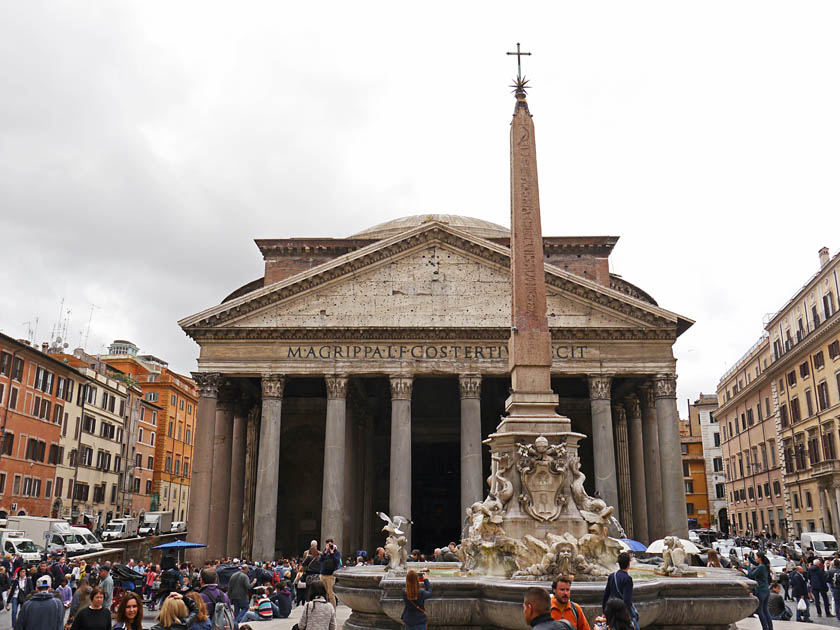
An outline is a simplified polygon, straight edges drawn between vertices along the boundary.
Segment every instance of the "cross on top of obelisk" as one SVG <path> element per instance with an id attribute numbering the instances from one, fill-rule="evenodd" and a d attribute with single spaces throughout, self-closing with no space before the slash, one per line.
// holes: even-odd
<path id="1" fill-rule="evenodd" d="M 507 52 L 506 55 L 515 55 L 517 58 L 517 76 L 514 83 L 511 87 L 515 88 L 514 91 L 519 100 L 524 99 L 528 85 L 528 81 L 522 76 L 521 69 L 521 56 L 529 56 L 533 53 L 527 52 L 521 52 L 520 47 L 520 43 L 517 42 L 517 48 L 516 52 Z"/>

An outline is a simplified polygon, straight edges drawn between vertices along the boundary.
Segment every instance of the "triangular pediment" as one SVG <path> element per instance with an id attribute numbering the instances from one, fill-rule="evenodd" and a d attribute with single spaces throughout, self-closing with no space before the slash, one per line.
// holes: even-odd
<path id="1" fill-rule="evenodd" d="M 347 254 L 305 272 L 257 290 L 182 320 L 179 324 L 190 334 L 207 329 L 237 331 L 261 329 L 410 328 L 506 329 L 510 327 L 510 249 L 437 222 L 431 222 Z M 672 313 L 546 264 L 547 304 L 549 326 L 553 328 L 677 328 L 679 320 L 688 321 Z"/>

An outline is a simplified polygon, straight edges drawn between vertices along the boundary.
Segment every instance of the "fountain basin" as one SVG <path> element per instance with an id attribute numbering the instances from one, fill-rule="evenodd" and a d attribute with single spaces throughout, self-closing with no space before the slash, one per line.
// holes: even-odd
<path id="1" fill-rule="evenodd" d="M 757 606 L 757 599 L 749 593 L 755 583 L 731 569 L 702 569 L 702 576 L 686 578 L 643 577 L 634 576 L 634 603 L 640 612 L 640 626 L 654 630 L 669 628 L 687 630 L 703 628 L 722 630 L 753 613 Z M 522 602 L 525 591 L 532 586 L 551 587 L 549 582 L 524 581 L 485 576 L 456 576 L 458 563 L 408 563 L 408 568 L 428 572 L 434 595 L 426 604 L 430 627 L 445 630 L 529 629 L 522 615 Z M 386 566 L 347 567 L 336 572 L 335 590 L 340 600 L 352 608 L 353 612 L 345 625 L 346 630 L 397 629 L 402 627 L 400 616 L 403 610 L 402 593 L 405 577 L 386 572 Z M 571 600 L 580 605 L 590 623 L 601 613 L 601 604 L 605 581 L 573 583 Z"/>

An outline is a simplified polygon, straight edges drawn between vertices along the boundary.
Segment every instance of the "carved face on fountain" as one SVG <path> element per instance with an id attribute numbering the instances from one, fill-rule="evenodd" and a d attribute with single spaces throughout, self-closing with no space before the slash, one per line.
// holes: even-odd
<path id="1" fill-rule="evenodd" d="M 547 452 L 549 445 L 548 439 L 543 436 L 539 436 L 534 443 L 534 447 L 538 454 L 542 456 Z"/>

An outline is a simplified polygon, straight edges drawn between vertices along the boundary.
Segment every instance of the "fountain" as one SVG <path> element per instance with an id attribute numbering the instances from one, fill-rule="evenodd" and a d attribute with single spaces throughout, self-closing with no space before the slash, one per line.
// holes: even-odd
<path id="1" fill-rule="evenodd" d="M 407 568 L 433 572 L 434 597 L 426 603 L 430 626 L 450 630 L 474 630 L 490 628 L 528 628 L 521 613 L 524 590 L 536 584 L 548 584 L 557 574 L 574 575 L 572 599 L 581 606 L 590 622 L 601 613 L 601 600 L 606 578 L 615 569 L 620 546 L 614 537 L 624 537 L 611 505 L 585 492 L 577 444 L 587 436 L 572 431 L 569 418 L 556 414 L 557 398 L 550 386 L 551 338 L 546 312 L 546 296 L 533 122 L 526 101 L 526 82 L 519 73 L 515 86 L 516 103 L 511 130 L 511 234 L 512 322 L 509 349 L 512 390 L 499 426 L 485 441 L 492 455 L 487 498 L 468 507 L 459 553 L 460 563 L 406 563 L 405 518 L 380 514 L 389 535 L 386 544 L 391 560 L 389 567 L 353 567 L 337 571 L 336 594 L 354 610 L 344 629 L 401 628 L 402 592 Z M 668 563 L 662 576 L 636 568 L 634 598 L 642 627 L 724 628 L 754 612 L 758 601 L 748 593 L 752 582 L 732 571 L 706 568 L 701 576 L 685 567 L 678 541 L 669 541 Z"/>

